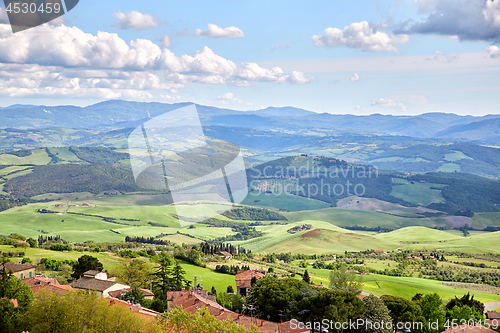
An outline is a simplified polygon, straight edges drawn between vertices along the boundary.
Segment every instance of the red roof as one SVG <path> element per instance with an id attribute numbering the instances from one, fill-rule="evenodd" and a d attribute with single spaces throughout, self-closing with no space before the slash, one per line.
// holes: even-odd
<path id="1" fill-rule="evenodd" d="M 52 292 L 58 292 L 62 293 L 65 292 L 74 290 L 70 285 L 60 285 L 58 281 L 54 278 L 38 277 L 34 277 L 21 280 L 30 287 L 35 295 L 39 293 L 42 289 L 48 290 Z"/>
<path id="2" fill-rule="evenodd" d="M 264 277 L 265 277 L 265 273 L 262 272 L 257 270 L 244 270 L 246 271 L 241 271 L 236 274 L 235 278 L 237 287 L 247 287 L 247 288 L 251 287 L 251 280 L 254 276 L 256 279 L 260 279 Z"/>
<path id="3" fill-rule="evenodd" d="M 208 310 L 210 314 L 216 317 L 220 320 L 230 320 L 238 324 L 247 328 L 250 328 L 252 324 L 256 325 L 260 332 L 265 333 L 274 333 L 278 332 L 287 333 L 294 333 L 309 332 L 308 330 L 292 329 L 290 327 L 290 322 L 281 323 L 277 323 L 264 320 L 239 314 L 229 310 L 223 307 L 217 303 L 206 298 L 197 293 L 199 291 L 186 291 L 182 292 L 168 292 L 167 296 L 172 302 L 171 306 L 181 306 L 184 312 L 193 313 L 204 307 Z"/>

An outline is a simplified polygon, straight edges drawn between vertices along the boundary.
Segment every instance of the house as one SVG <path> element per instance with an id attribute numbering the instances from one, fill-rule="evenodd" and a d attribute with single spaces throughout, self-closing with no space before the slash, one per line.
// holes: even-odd
<path id="1" fill-rule="evenodd" d="M 54 278 L 48 278 L 41 276 L 35 276 L 35 277 L 24 279 L 23 282 L 29 286 L 32 290 L 36 296 L 41 290 L 47 290 L 51 292 L 65 293 L 74 289 L 69 285 L 62 285 Z"/>
<path id="2" fill-rule="evenodd" d="M 84 277 L 90 277 L 101 280 L 108 280 L 108 274 L 105 272 L 100 271 L 96 270 L 91 270 L 84 272 Z"/>
<path id="3" fill-rule="evenodd" d="M 231 260 L 232 258 L 232 254 L 226 251 L 220 251 L 220 252 L 216 254 L 216 255 L 220 257 L 224 260 Z"/>
<path id="4" fill-rule="evenodd" d="M 242 297 L 246 297 L 248 293 L 251 286 L 251 282 L 252 278 L 260 279 L 264 277 L 265 275 L 266 274 L 262 271 L 254 270 L 248 270 L 244 271 L 241 271 L 237 273 L 235 277 L 237 290 L 237 294 Z"/>
<path id="5" fill-rule="evenodd" d="M 133 304 L 129 302 L 118 299 L 117 298 L 109 297 L 102 300 L 108 302 L 110 306 L 120 306 L 126 308 L 135 313 L 136 313 L 149 320 L 156 320 L 156 318 L 160 316 L 160 313 L 150 309 L 142 307 L 140 304 Z"/>
<path id="6" fill-rule="evenodd" d="M 486 318 L 490 320 L 494 320 L 495 319 L 499 320 L 499 325 L 500 323 L 500 312 L 486 312 Z"/>
<path id="7" fill-rule="evenodd" d="M 377 249 L 372 251 L 375 253 L 378 254 L 382 254 L 385 252 L 381 249 Z"/>
<path id="8" fill-rule="evenodd" d="M 12 271 L 14 276 L 22 280 L 28 278 L 34 277 L 36 274 L 35 275 L 35 270 L 36 266 L 32 265 L 22 264 L 6 263 L 5 265 L 5 269 L 7 272 Z M 3 264 L 0 264 L 0 271 L 4 269 Z"/>
<path id="9" fill-rule="evenodd" d="M 258 330 L 262 333 L 309 333 L 310 331 L 306 329 L 292 329 L 289 320 L 288 322 L 278 323 L 264 320 L 257 318 L 244 315 L 231 311 L 223 307 L 214 301 L 204 297 L 203 295 L 207 295 L 207 291 L 202 291 L 194 290 L 192 291 L 181 291 L 167 292 L 167 298 L 169 300 L 169 308 L 178 306 L 182 307 L 182 310 L 189 313 L 194 313 L 203 307 L 207 309 L 210 314 L 214 316 L 219 320 L 229 320 L 241 326 L 248 328 L 252 325 L 256 325 Z"/>
<path id="10" fill-rule="evenodd" d="M 127 288 L 125 289 L 117 290 L 109 292 L 109 296 L 113 298 L 116 298 L 122 300 L 125 295 L 128 292 L 132 290 L 132 288 Z M 145 299 L 149 300 L 153 300 L 154 298 L 154 293 L 148 289 L 140 288 L 137 289 L 141 292 Z"/>
<path id="11" fill-rule="evenodd" d="M 71 287 L 77 290 L 87 291 L 88 293 L 95 292 L 101 297 L 104 298 L 111 296 L 108 294 L 113 291 L 121 290 L 126 289 L 130 289 L 131 287 L 127 285 L 115 282 L 107 279 L 108 275 L 104 272 L 94 270 L 90 270 L 83 273 L 85 274 L 79 279 L 75 281 L 71 284 Z"/>

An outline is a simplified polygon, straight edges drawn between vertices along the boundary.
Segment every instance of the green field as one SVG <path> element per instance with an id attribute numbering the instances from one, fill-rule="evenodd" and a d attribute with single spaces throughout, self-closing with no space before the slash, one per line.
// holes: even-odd
<path id="1" fill-rule="evenodd" d="M 9 174 L 10 173 L 18 172 L 30 168 L 29 166 L 11 166 L 1 169 L 0 170 L 0 176 L 5 176 Z"/>
<path id="2" fill-rule="evenodd" d="M 36 248 L 14 248 L 8 245 L 0 245 L 0 251 L 25 251 L 25 257 L 30 258 L 35 264 L 40 259 L 45 258 L 49 258 L 58 260 L 62 260 L 66 259 L 71 260 L 76 260 L 83 255 L 87 254 L 96 257 L 103 265 L 105 270 L 112 274 L 127 260 L 106 252 L 96 253 L 98 252 L 80 252 L 74 251 L 68 252 L 54 251 Z M 12 261 L 20 263 L 22 258 L 12 258 Z"/>
<path id="3" fill-rule="evenodd" d="M 464 238 L 462 233 L 458 234 L 458 233 L 453 234 L 446 231 L 442 231 L 428 228 L 415 226 L 416 227 L 408 227 L 396 230 L 391 232 L 378 234 L 374 237 L 382 241 L 391 242 L 396 242 L 402 244 L 406 244 L 418 242 L 419 243 L 428 243 L 426 242 L 434 243 L 442 241 L 455 240 Z"/>
<path id="4" fill-rule="evenodd" d="M 448 172 L 459 172 L 461 171 L 461 167 L 459 164 L 453 163 L 445 163 L 439 167 L 437 171 Z"/>
<path id="5" fill-rule="evenodd" d="M 436 226 L 436 223 L 430 219 L 424 218 L 419 219 L 396 216 L 379 212 L 365 211 L 351 210 L 336 208 L 328 208 L 324 209 L 306 212 L 297 212 L 283 213 L 290 221 L 312 220 L 329 222 L 341 227 L 346 226 L 352 226 L 357 225 L 369 227 L 375 227 L 379 226 L 384 227 L 403 227 L 416 225 L 427 226 Z"/>
<path id="6" fill-rule="evenodd" d="M 402 199 L 409 202 L 425 206 L 433 202 L 439 202 L 444 201 L 440 190 L 431 189 L 431 187 L 441 188 L 444 186 L 440 184 L 424 183 L 420 183 L 416 182 L 413 184 L 407 181 L 406 185 L 400 185 L 394 186 L 390 194 L 395 197 Z M 398 182 L 402 184 L 401 179 L 398 179 Z"/>
<path id="7" fill-rule="evenodd" d="M 453 162 L 463 159 L 475 160 L 474 159 L 464 154 L 463 152 L 459 151 L 455 151 L 452 153 L 445 154 L 445 160 L 448 161 Z"/>
<path id="8" fill-rule="evenodd" d="M 443 300 L 448 300 L 456 295 L 460 296 L 466 294 L 468 290 L 444 286 L 440 281 L 425 279 L 405 277 L 396 277 L 374 274 L 361 275 L 363 282 L 362 291 L 380 296 L 383 295 L 393 295 L 411 299 L 417 293 L 421 293 L 425 294 L 437 292 Z M 325 286 L 329 284 L 329 270 L 316 269 L 308 267 L 308 271 L 312 274 L 313 281 L 318 284 L 322 282 Z M 476 298 L 482 302 L 500 302 L 500 295 L 490 293 L 478 292 L 471 292 Z"/>
<path id="9" fill-rule="evenodd" d="M 213 285 L 218 293 L 222 292 L 226 292 L 227 286 L 231 285 L 233 288 L 233 290 L 236 290 L 236 283 L 234 275 L 224 274 L 216 272 L 208 268 L 204 268 L 180 261 L 182 266 L 186 272 L 186 277 L 188 281 L 193 281 L 194 276 L 201 277 L 202 281 L 198 283 L 203 285 L 204 289 L 210 291 Z"/>
<path id="10" fill-rule="evenodd" d="M 260 191 L 258 192 L 250 192 L 247 197 L 243 200 L 242 204 L 263 207 L 287 210 L 290 211 L 296 211 L 313 210 L 331 207 L 331 205 L 321 201 L 283 193 L 265 193 Z"/>
<path id="11" fill-rule="evenodd" d="M 39 149 L 35 150 L 32 150 L 32 155 L 24 157 L 19 157 L 14 155 L 8 154 L 0 154 L 0 165 L 22 165 L 27 164 L 44 165 L 48 164 L 51 160 L 47 153 L 44 149 Z"/>
<path id="12" fill-rule="evenodd" d="M 68 163 L 73 162 L 71 163 L 78 162 L 82 162 L 75 154 L 69 151 L 69 147 L 60 147 L 56 148 L 50 148 L 49 151 L 60 159 L 61 159 L 60 163 Z"/>

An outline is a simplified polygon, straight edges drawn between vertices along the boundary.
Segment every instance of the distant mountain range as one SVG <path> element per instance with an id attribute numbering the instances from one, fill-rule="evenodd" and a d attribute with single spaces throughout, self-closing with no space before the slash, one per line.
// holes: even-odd
<path id="1" fill-rule="evenodd" d="M 375 133 L 408 136 L 418 138 L 437 138 L 493 144 L 500 143 L 500 115 L 472 116 L 463 116 L 447 113 L 428 113 L 416 116 L 401 116 L 374 114 L 368 116 L 342 115 L 323 113 L 317 113 L 293 107 L 271 107 L 255 111 L 239 111 L 200 105 L 196 105 L 203 124 L 211 126 L 242 127 L 264 130 L 268 129 L 290 131 L 302 131 L 310 129 L 339 130 L 354 133 Z M 52 127 L 89 129 L 104 128 L 133 128 L 151 118 L 180 107 L 189 105 L 192 103 L 177 103 L 173 104 L 132 102 L 113 100 L 84 107 L 72 106 L 54 106 L 14 105 L 0 109 L 0 128 L 48 128 Z"/>

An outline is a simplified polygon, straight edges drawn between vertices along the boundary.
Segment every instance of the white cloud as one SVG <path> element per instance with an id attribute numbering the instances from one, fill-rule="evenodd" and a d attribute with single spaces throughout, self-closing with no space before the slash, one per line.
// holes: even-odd
<path id="1" fill-rule="evenodd" d="M 75 27 L 45 25 L 32 29 L 31 33 L 12 34 L 10 25 L 0 24 L 0 80 L 3 79 L 3 94 L 22 95 L 27 96 L 31 90 L 33 95 L 62 96 L 80 96 L 87 93 L 93 96 L 135 96 L 143 98 L 149 96 L 147 90 L 165 90 L 175 93 L 186 84 L 192 82 L 246 86 L 254 82 L 266 82 L 300 84 L 313 80 L 301 72 L 293 71 L 288 74 L 278 67 L 268 69 L 253 63 L 237 64 L 218 55 L 208 47 L 204 47 L 193 55 L 177 55 L 167 48 L 163 49 L 150 40 L 140 39 L 127 43 L 115 33 L 99 32 L 95 35 L 87 33 Z M 70 80 L 78 78 L 78 84 Z"/>
<path id="2" fill-rule="evenodd" d="M 460 57 L 460 55 L 458 54 L 449 54 L 436 50 L 436 54 L 432 56 L 427 57 L 426 59 L 429 60 L 435 60 L 441 62 L 449 63 L 458 61 Z"/>
<path id="3" fill-rule="evenodd" d="M 500 58 L 500 48 L 497 46 L 494 45 L 487 47 L 486 50 L 489 54 L 491 58 Z"/>
<path id="4" fill-rule="evenodd" d="M 406 112 L 407 110 L 406 106 L 405 105 L 401 103 L 397 103 L 396 101 L 390 99 L 386 99 L 380 98 L 382 99 L 372 99 L 371 107 L 372 106 L 376 106 L 386 108 L 396 108 L 400 110 L 401 111 Z"/>
<path id="5" fill-rule="evenodd" d="M 393 45 L 398 44 L 406 44 L 409 40 L 409 35 L 390 36 L 387 34 L 379 31 L 375 31 L 366 20 L 362 22 L 355 22 L 341 30 L 337 28 L 326 28 L 323 35 L 313 35 L 312 38 L 315 45 L 319 47 L 332 47 L 343 46 L 369 52 L 391 51 L 396 52 L 397 48 Z"/>
<path id="6" fill-rule="evenodd" d="M 200 29 L 196 29 L 195 36 L 205 36 L 211 38 L 237 38 L 244 37 L 245 33 L 240 29 L 236 27 L 232 26 L 230 27 L 222 28 L 214 24 L 208 24 L 207 32 Z"/>
<path id="7" fill-rule="evenodd" d="M 234 104 L 241 104 L 242 102 L 242 100 L 236 97 L 235 97 L 234 93 L 228 92 L 224 94 L 217 97 L 217 99 L 221 101 L 222 104 L 228 104 L 228 102 L 230 102 Z"/>
<path id="8" fill-rule="evenodd" d="M 346 81 L 355 82 L 360 80 L 360 76 L 357 74 L 353 74 L 351 77 L 346 79 Z"/>
<path id="9" fill-rule="evenodd" d="M 500 28 L 500 0 L 487 0 L 486 5 L 483 11 L 484 18 L 494 26 Z"/>
<path id="10" fill-rule="evenodd" d="M 398 102 L 402 102 L 411 104 L 420 105 L 424 105 L 428 103 L 427 99 L 422 95 L 394 95 L 390 97 Z"/>
<path id="11" fill-rule="evenodd" d="M 160 98 L 164 100 L 171 101 L 175 101 L 173 102 L 179 101 L 181 100 L 181 96 L 177 95 L 176 96 L 164 95 L 160 95 Z"/>
<path id="12" fill-rule="evenodd" d="M 289 44 L 285 42 L 281 42 L 283 43 L 277 43 L 273 49 L 271 49 L 271 51 L 282 50 L 288 49 L 289 48 Z"/>
<path id="13" fill-rule="evenodd" d="M 500 41 L 500 0 L 413 0 L 419 7 L 419 12 L 427 17 L 422 20 L 408 20 L 397 25 L 394 32 L 410 34 L 415 33 L 448 36 L 457 36 L 459 40 L 469 40 Z"/>
<path id="14" fill-rule="evenodd" d="M 171 45 L 171 39 L 169 35 L 165 35 L 161 38 L 162 48 L 165 49 L 170 49 Z"/>
<path id="15" fill-rule="evenodd" d="M 9 24 L 9 21 L 7 13 L 5 9 L 0 7 L 0 24 Z"/>
<path id="16" fill-rule="evenodd" d="M 160 26 L 158 22 L 151 15 L 147 14 L 143 14 L 140 12 L 135 10 L 126 14 L 120 11 L 113 12 L 113 16 L 117 19 L 113 25 L 121 29 L 127 29 L 131 28 L 135 29 L 139 31 L 141 30 L 145 30 L 156 27 Z"/>

